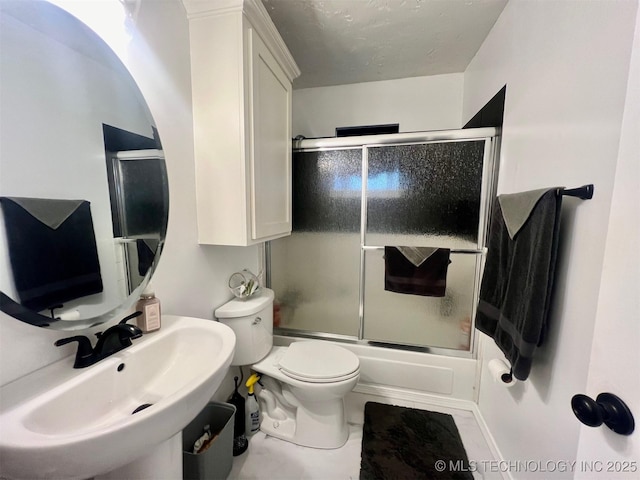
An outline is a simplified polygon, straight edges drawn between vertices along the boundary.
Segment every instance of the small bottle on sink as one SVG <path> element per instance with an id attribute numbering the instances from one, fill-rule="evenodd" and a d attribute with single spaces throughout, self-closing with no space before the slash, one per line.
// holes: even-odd
<path id="1" fill-rule="evenodd" d="M 151 332 L 160 329 L 161 325 L 161 315 L 160 300 L 155 297 L 155 293 L 149 284 L 144 290 L 140 298 L 135 307 L 137 311 L 141 311 L 143 313 L 137 319 L 137 326 L 145 333 Z"/>

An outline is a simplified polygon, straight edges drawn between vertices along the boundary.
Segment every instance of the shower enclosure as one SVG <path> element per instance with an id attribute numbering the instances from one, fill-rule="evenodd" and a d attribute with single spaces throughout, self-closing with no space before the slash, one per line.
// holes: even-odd
<path id="1" fill-rule="evenodd" d="M 270 285 L 274 289 L 280 312 L 275 324 L 277 334 L 321 338 L 421 350 L 468 357 L 473 349 L 473 328 L 491 200 L 494 196 L 496 175 L 496 128 L 475 129 L 303 140 L 294 145 L 293 168 L 293 231 L 292 236 L 270 242 L 267 256 Z M 385 246 L 433 247 L 450 249 L 444 296 L 425 296 L 385 291 Z"/>

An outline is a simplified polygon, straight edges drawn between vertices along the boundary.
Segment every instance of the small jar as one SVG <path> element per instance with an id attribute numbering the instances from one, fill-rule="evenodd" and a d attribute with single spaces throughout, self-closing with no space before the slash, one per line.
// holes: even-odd
<path id="1" fill-rule="evenodd" d="M 148 287 L 143 292 L 139 300 L 136 305 L 136 311 L 140 311 L 143 313 L 137 319 L 137 326 L 145 333 L 151 332 L 160 329 L 161 325 L 161 315 L 160 300 L 155 297 L 155 292 Z"/>

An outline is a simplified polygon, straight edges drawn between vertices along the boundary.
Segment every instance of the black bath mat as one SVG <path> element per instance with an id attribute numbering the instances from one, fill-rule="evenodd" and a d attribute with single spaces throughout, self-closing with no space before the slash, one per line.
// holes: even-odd
<path id="1" fill-rule="evenodd" d="M 474 479 L 469 467 L 468 459 L 452 415 L 370 402 L 365 404 L 365 418 L 363 432 L 360 480 L 423 479 Z"/>

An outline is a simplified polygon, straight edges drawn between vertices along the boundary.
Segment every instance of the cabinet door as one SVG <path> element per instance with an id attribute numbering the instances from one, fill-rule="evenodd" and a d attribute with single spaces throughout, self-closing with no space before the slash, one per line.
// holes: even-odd
<path id="1" fill-rule="evenodd" d="M 250 106 L 251 110 L 252 142 L 250 155 L 251 203 L 251 236 L 253 241 L 267 240 L 287 235 L 291 232 L 291 102 L 292 89 L 291 83 L 255 31 L 251 30 L 251 77 L 252 85 Z"/>

